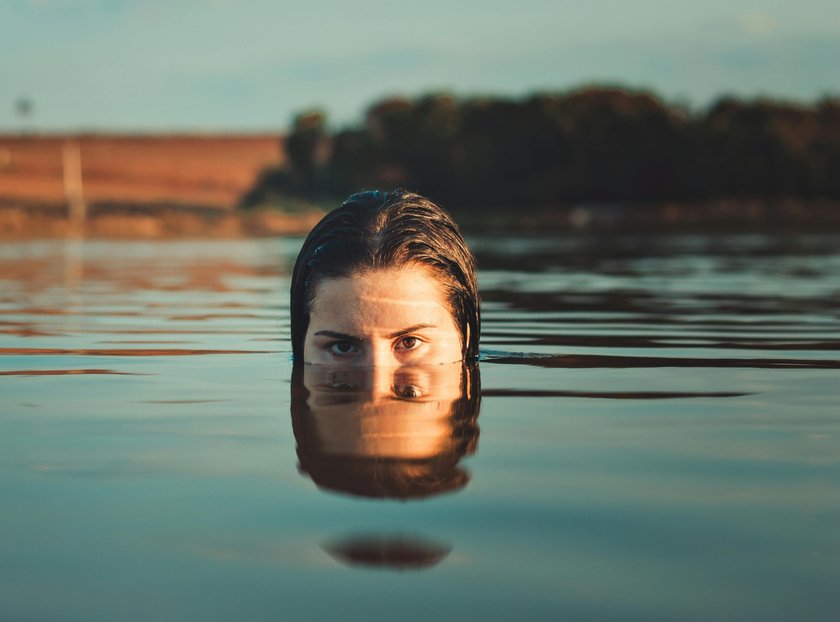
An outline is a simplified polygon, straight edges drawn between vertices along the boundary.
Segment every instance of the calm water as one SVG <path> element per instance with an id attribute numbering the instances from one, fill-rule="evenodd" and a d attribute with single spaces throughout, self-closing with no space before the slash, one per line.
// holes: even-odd
<path id="1" fill-rule="evenodd" d="M 468 381 L 451 385 L 471 394 L 460 401 L 444 391 L 431 401 L 372 407 L 364 402 L 361 379 L 292 378 L 287 330 L 288 272 L 300 241 L 6 243 L 0 249 L 0 618 L 4 620 L 751 620 L 836 620 L 840 611 L 840 237 L 774 238 L 739 236 L 726 238 L 475 239 L 484 301 L 483 359 Z M 442 488 L 404 499 L 373 498 L 364 481 L 386 476 L 345 462 L 318 472 L 326 454 L 358 451 L 352 421 L 402 426 L 426 416 L 454 442 Z M 430 375 L 430 390 L 447 382 Z M 353 481 L 331 479 L 353 471 Z"/>

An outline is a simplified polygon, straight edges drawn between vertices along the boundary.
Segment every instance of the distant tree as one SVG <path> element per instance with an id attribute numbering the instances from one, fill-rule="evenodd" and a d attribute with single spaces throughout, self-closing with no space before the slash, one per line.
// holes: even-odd
<path id="1" fill-rule="evenodd" d="M 377 179 L 381 159 L 378 146 L 370 132 L 364 128 L 355 128 L 340 131 L 334 135 L 332 143 L 332 153 L 329 166 L 332 194 L 343 196 L 360 189 L 397 186 L 405 184 L 400 175 L 390 179 L 385 178 Z"/>
<path id="2" fill-rule="evenodd" d="M 287 202 L 288 196 L 293 194 L 289 180 L 289 174 L 287 170 L 270 168 L 261 172 L 254 184 L 240 199 L 239 207 L 247 209 L 269 205 L 281 205 Z"/>
<path id="3" fill-rule="evenodd" d="M 816 119 L 817 129 L 811 143 L 808 156 L 811 167 L 812 180 L 818 196 L 825 198 L 840 199 L 840 98 L 826 98 L 817 103 L 814 115 Z"/>
<path id="4" fill-rule="evenodd" d="M 286 141 L 286 151 L 289 161 L 289 179 L 292 189 L 304 194 L 319 195 L 325 190 L 320 182 L 320 176 L 321 170 L 328 157 L 327 149 L 328 145 L 326 134 L 326 115 L 318 110 L 312 110 L 299 114 L 294 118 L 292 131 Z"/>
<path id="5" fill-rule="evenodd" d="M 377 101 L 368 110 L 364 122 L 328 135 L 324 113 L 316 110 L 297 115 L 286 143 L 289 167 L 264 176 L 255 198 L 280 191 L 307 197 L 340 196 L 364 188 L 404 187 L 422 192 L 456 210 L 493 208 L 524 210 L 585 202 L 636 203 L 701 201 L 723 198 L 762 199 L 798 197 L 840 199 L 840 100 L 830 97 L 810 106 L 762 100 L 744 101 L 724 97 L 702 112 L 692 112 L 683 105 L 670 105 L 648 92 L 609 87 L 589 87 L 562 93 L 538 93 L 522 99 L 479 97 L 461 100 L 449 94 L 432 94 L 413 99 L 393 97 Z"/>
<path id="6" fill-rule="evenodd" d="M 715 103 L 701 120 L 695 147 L 697 158 L 696 173 L 706 184 L 705 196 L 725 196 L 745 198 L 765 198 L 809 193 L 806 168 L 809 137 L 804 136 L 802 129 L 794 127 L 809 120 L 804 112 L 763 101 L 747 102 L 726 98 Z"/>
<path id="7" fill-rule="evenodd" d="M 678 178 L 682 120 L 651 94 L 610 88 L 590 88 L 572 93 L 558 101 L 555 115 L 564 131 L 569 156 L 564 167 L 565 185 L 555 190 L 568 200 L 593 200 L 638 202 L 665 198 L 673 192 L 675 182 Z"/>

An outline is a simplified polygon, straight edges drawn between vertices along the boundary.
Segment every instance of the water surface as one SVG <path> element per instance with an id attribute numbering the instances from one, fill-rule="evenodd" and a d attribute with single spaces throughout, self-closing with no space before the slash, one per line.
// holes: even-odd
<path id="1" fill-rule="evenodd" d="M 840 275 L 840 236 L 776 237 L 743 236 L 591 239 L 576 237 L 471 239 L 479 258 L 484 317 L 478 401 L 447 400 L 469 424 L 458 428 L 457 485 L 419 496 L 377 497 L 316 482 L 300 460 L 288 335 L 287 279 L 300 239 L 217 242 L 33 242 L 4 244 L 0 251 L 0 618 L 12 620 L 451 620 L 834 620 L 840 612 Z M 351 382 L 350 396 L 328 397 L 327 404 L 365 401 Z"/>

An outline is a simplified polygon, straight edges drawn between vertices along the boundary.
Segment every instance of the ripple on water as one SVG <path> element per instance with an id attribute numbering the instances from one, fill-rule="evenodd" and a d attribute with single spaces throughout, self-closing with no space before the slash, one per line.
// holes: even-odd
<path id="1" fill-rule="evenodd" d="M 470 442 L 459 465 L 465 482 L 457 491 L 412 502 L 376 501 L 331 493 L 304 473 L 300 450 L 319 438 L 296 439 L 292 430 L 288 300 L 289 272 L 301 239 L 251 241 L 14 243 L 0 246 L 0 521 L 4 608 L 14 619 L 114 619 L 130 610 L 137 619 L 180 619 L 346 618 L 347 602 L 366 620 L 405 618 L 544 619 L 766 620 L 829 619 L 839 609 L 840 549 L 836 526 L 840 511 L 840 238 L 753 236 L 475 238 L 484 308 L 480 378 L 471 394 Z M 357 404 L 359 430 L 383 414 Z M 434 460 L 404 465 L 411 476 L 433 472 Z M 320 418 L 319 423 L 339 433 L 344 419 Z"/>

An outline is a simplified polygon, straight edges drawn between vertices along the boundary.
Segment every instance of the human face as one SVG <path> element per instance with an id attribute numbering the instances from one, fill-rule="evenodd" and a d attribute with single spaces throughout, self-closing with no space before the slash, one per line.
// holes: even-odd
<path id="1" fill-rule="evenodd" d="M 426 268 L 415 264 L 395 268 L 368 270 L 350 276 L 325 279 L 317 284 L 304 343 L 304 359 L 305 363 L 372 367 L 379 366 L 393 367 L 456 362 L 462 359 L 461 334 L 444 300 L 444 292 L 439 280 Z"/>

